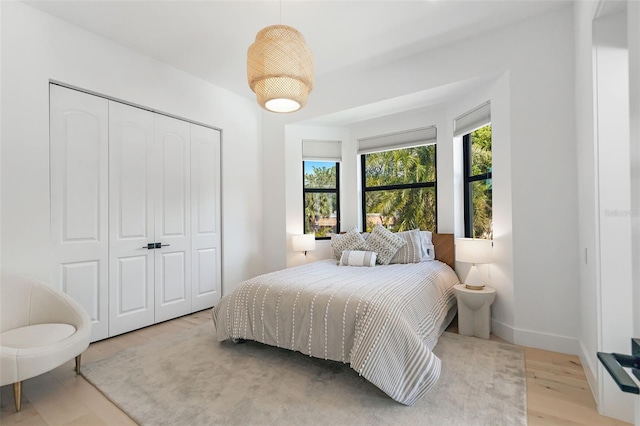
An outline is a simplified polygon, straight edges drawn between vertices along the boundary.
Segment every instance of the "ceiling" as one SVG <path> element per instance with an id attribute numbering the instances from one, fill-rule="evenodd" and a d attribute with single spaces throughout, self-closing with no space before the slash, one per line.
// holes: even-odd
<path id="1" fill-rule="evenodd" d="M 316 80 L 324 74 L 365 63 L 383 64 L 433 48 L 554 10 L 568 4 L 566 0 L 542 0 L 456 1 L 451 0 L 377 1 L 342 0 L 304 1 L 286 0 L 281 2 L 268 0 L 258 1 L 179 0 L 167 1 L 141 0 L 130 1 L 114 0 L 24 1 L 29 4 L 50 14 L 245 97 L 254 99 L 246 81 L 246 52 L 259 30 L 266 26 L 281 23 L 293 26 L 302 32 L 314 56 Z M 420 99 L 430 97 L 422 94 Z"/>

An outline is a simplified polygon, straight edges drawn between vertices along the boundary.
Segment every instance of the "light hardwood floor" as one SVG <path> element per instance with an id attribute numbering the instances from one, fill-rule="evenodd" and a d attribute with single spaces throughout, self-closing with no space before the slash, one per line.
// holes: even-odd
<path id="1" fill-rule="evenodd" d="M 0 396 L 0 423 L 4 426 L 17 424 L 24 425 L 136 425 L 133 421 L 84 379 L 74 374 L 74 363 L 71 361 L 49 373 L 27 380 L 23 384 L 22 411 L 15 414 L 12 385 L 2 386 Z M 578 357 L 531 348 L 523 348 L 525 352 L 527 387 L 528 425 L 627 425 L 598 414 L 581 365 Z M 207 310 L 92 344 L 82 357 L 84 363 L 103 358 L 126 348 L 152 341 L 211 320 L 211 312 Z M 447 330 L 456 332 L 455 323 Z M 492 340 L 501 340 L 493 335 Z"/>

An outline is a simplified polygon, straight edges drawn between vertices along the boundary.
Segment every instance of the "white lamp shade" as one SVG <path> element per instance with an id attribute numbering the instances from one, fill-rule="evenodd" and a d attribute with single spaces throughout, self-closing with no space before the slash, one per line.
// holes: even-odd
<path id="1" fill-rule="evenodd" d="M 492 251 L 493 241 L 486 239 L 458 238 L 455 243 L 456 260 L 461 262 L 478 264 L 485 263 L 492 263 Z"/>
<path id="2" fill-rule="evenodd" d="M 315 250 L 316 246 L 315 234 L 303 234 L 299 235 L 292 235 L 292 250 L 295 251 L 304 252 L 308 251 Z"/>

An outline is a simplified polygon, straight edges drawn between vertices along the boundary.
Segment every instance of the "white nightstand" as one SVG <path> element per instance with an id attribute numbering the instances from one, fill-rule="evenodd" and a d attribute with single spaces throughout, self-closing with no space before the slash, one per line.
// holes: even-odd
<path id="1" fill-rule="evenodd" d="M 490 287 L 484 286 L 482 290 L 473 290 L 466 288 L 464 284 L 459 284 L 454 286 L 458 307 L 458 330 L 459 334 L 467 336 L 474 336 L 485 339 L 489 339 L 491 329 L 490 318 L 490 306 L 494 302 L 496 295 L 496 290 Z"/>

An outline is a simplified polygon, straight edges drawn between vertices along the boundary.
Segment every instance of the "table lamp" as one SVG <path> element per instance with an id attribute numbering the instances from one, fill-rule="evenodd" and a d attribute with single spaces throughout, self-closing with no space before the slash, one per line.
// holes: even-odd
<path id="1" fill-rule="evenodd" d="M 475 264 L 492 263 L 492 253 L 493 241 L 487 239 L 457 238 L 455 244 L 456 260 L 460 262 L 469 263 L 473 264 L 465 280 L 465 284 L 466 288 L 474 290 L 482 290 L 484 286 L 482 277 Z"/>
<path id="2" fill-rule="evenodd" d="M 292 251 L 304 252 L 305 256 L 306 256 L 307 251 L 315 250 L 316 246 L 315 234 L 312 233 L 308 234 L 301 234 L 292 236 Z"/>

